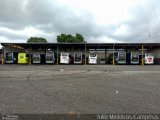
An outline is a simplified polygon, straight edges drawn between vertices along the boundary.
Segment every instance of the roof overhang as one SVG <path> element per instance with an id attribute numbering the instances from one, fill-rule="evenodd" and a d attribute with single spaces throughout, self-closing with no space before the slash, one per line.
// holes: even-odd
<path id="1" fill-rule="evenodd" d="M 38 48 L 44 49 L 51 48 L 56 49 L 57 47 L 62 48 L 75 48 L 84 49 L 86 47 L 88 49 L 108 49 L 113 48 L 113 45 L 115 49 L 121 49 L 136 48 L 138 49 L 142 47 L 143 44 L 144 48 L 156 48 L 160 47 L 160 43 L 1 43 L 2 46 L 7 47 L 23 48 L 26 49 L 40 49 Z"/>

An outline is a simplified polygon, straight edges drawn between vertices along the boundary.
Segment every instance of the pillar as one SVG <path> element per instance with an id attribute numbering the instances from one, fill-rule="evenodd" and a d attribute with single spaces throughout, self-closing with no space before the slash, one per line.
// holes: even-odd
<path id="1" fill-rule="evenodd" d="M 59 58 L 58 52 L 59 54 L 59 49 L 57 44 L 57 66 L 59 63 L 59 59 L 58 56 Z"/>
<path id="2" fill-rule="evenodd" d="M 30 45 L 29 52 L 29 65 L 31 65 L 31 60 L 32 62 L 31 55 L 31 47 Z"/>
<path id="3" fill-rule="evenodd" d="M 86 42 L 85 44 L 85 66 L 86 64 Z"/>
<path id="4" fill-rule="evenodd" d="M 5 47 L 3 46 L 1 58 L 2 60 L 2 64 L 6 63 L 5 62 L 5 53 L 6 55 L 5 51 Z"/>
<path id="5" fill-rule="evenodd" d="M 114 53 L 115 49 L 113 44 L 113 59 L 112 64 L 115 65 L 115 60 Z"/>
<path id="6" fill-rule="evenodd" d="M 141 53 L 142 52 L 141 64 L 143 67 L 144 63 L 144 56 L 143 58 L 144 52 L 144 45 L 142 43 L 142 46 L 141 51 L 142 49 Z"/>

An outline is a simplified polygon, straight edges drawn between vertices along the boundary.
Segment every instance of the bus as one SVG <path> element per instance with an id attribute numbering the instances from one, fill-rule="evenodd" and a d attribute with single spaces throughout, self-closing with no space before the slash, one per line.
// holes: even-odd
<path id="1" fill-rule="evenodd" d="M 70 59 L 69 58 L 69 53 L 63 52 L 61 52 L 60 57 L 60 63 L 63 64 L 69 64 Z"/>
<path id="2" fill-rule="evenodd" d="M 126 60 L 128 64 L 139 64 L 139 52 L 130 52 L 132 53 L 127 53 L 127 60 Z"/>
<path id="3" fill-rule="evenodd" d="M 126 51 L 121 51 L 114 53 L 114 63 L 117 64 L 126 64 Z M 113 64 L 113 54 L 110 54 L 109 57 L 109 63 Z"/>
<path id="4" fill-rule="evenodd" d="M 32 63 L 35 64 L 40 64 L 41 62 L 41 55 L 39 54 L 33 54 L 32 57 Z"/>
<path id="5" fill-rule="evenodd" d="M 74 64 L 82 64 L 82 52 L 75 52 L 74 55 Z"/>
<path id="6" fill-rule="evenodd" d="M 46 50 L 45 60 L 46 58 L 46 63 L 49 64 L 54 64 L 55 62 L 54 52 L 50 50 L 48 50 L 47 52 Z"/>
<path id="7" fill-rule="evenodd" d="M 144 56 L 145 64 L 154 64 L 154 53 L 145 53 L 145 58 Z"/>
<path id="8" fill-rule="evenodd" d="M 5 58 L 5 63 L 8 64 L 16 64 L 17 63 L 18 55 L 16 52 L 7 52 Z"/>
<path id="9" fill-rule="evenodd" d="M 117 64 L 126 64 L 126 52 L 124 51 L 119 51 L 118 53 Z"/>
<path id="10" fill-rule="evenodd" d="M 18 53 L 18 64 L 28 64 L 29 62 L 29 54 L 25 53 Z"/>
<path id="11" fill-rule="evenodd" d="M 97 54 L 95 52 L 91 52 L 90 54 L 89 52 L 88 63 L 91 64 L 97 64 Z"/>

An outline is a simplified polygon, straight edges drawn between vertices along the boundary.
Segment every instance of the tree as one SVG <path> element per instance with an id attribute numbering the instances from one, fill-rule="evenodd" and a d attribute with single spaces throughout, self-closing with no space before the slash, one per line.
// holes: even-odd
<path id="1" fill-rule="evenodd" d="M 76 33 L 76 38 L 77 42 L 81 42 L 79 43 L 84 42 L 85 42 L 84 39 L 84 37 L 80 34 Z"/>
<path id="2" fill-rule="evenodd" d="M 65 34 L 57 35 L 57 42 L 62 43 L 84 43 L 85 41 L 84 42 L 84 37 L 80 34 L 76 33 L 76 35 L 74 36 L 70 34 Z"/>
<path id="3" fill-rule="evenodd" d="M 45 38 L 39 37 L 41 38 L 37 37 L 30 37 L 27 41 L 27 43 L 47 43 L 47 40 Z"/>

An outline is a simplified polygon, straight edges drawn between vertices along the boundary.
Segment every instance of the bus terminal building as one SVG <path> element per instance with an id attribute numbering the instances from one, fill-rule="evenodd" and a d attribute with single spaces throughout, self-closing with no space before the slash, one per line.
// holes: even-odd
<path id="1" fill-rule="evenodd" d="M 135 64 L 139 65 L 152 64 L 160 64 L 160 43 L 1 43 L 2 47 L 3 47 L 2 52 L 2 64 L 85 64 L 83 65 L 90 64 L 109 64 L 113 65 L 120 64 L 126 65 L 131 64 L 135 65 Z"/>

